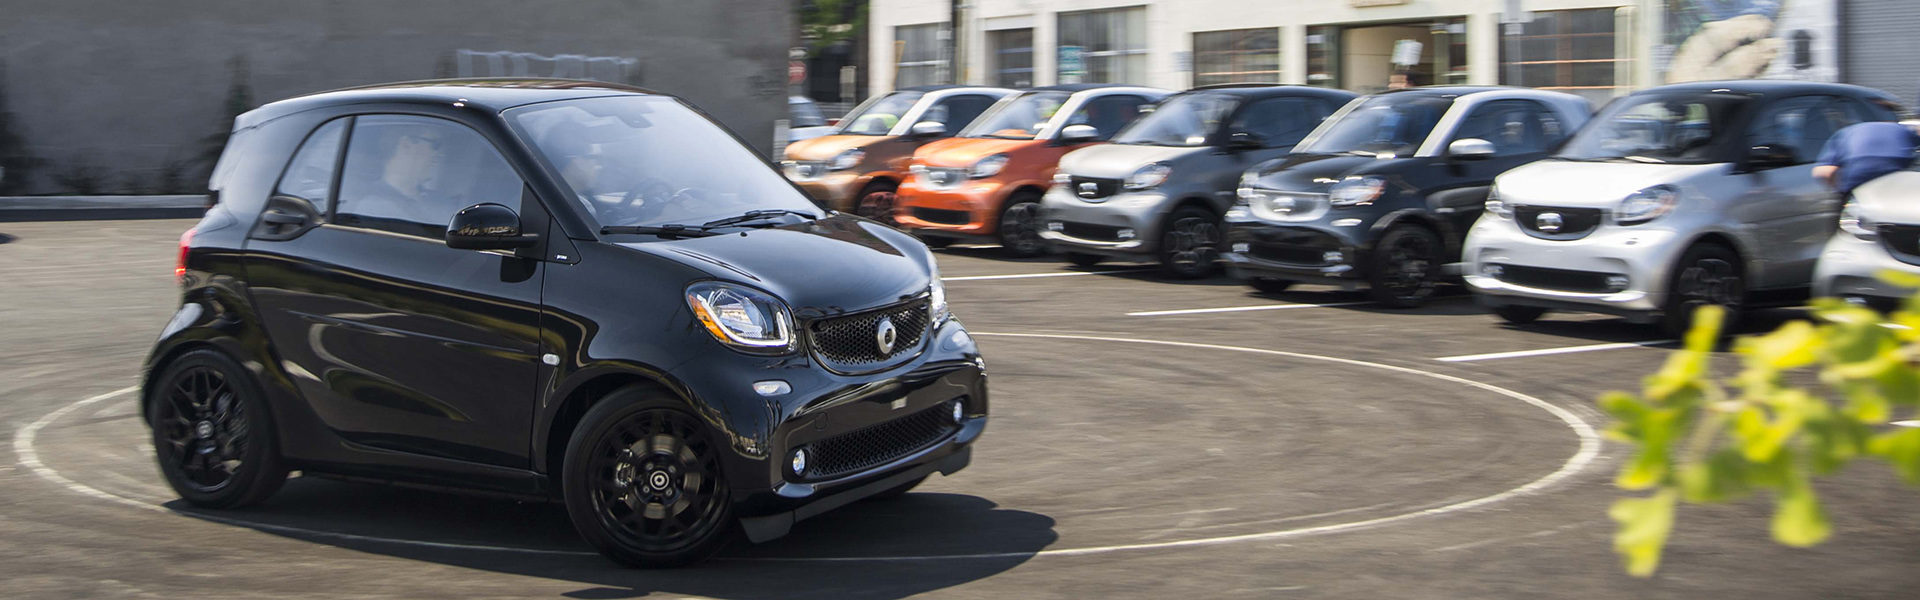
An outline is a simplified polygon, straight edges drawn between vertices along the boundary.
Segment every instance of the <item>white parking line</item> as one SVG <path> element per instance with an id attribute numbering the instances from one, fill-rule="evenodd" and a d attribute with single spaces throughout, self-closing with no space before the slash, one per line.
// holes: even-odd
<path id="1" fill-rule="evenodd" d="M 1144 270 L 1144 268 L 1130 268 L 1128 269 L 1113 269 L 1098 271 L 1085 271 L 995 275 L 948 277 L 943 277 L 942 282 L 993 280 L 1042 278 L 1093 275 Z"/>
<path id="2" fill-rule="evenodd" d="M 1444 362 L 1467 362 L 1550 355 L 1589 352 L 1651 346 L 1671 343 L 1675 340 L 1663 339 L 1631 342 L 1611 343 L 1520 351 L 1441 357 L 1433 359 Z"/>
<path id="3" fill-rule="evenodd" d="M 1126 313 L 1127 316 L 1158 316 L 1192 314 L 1235 312 L 1307 308 L 1336 307 L 1370 304 L 1370 302 L 1349 302 L 1314 304 L 1275 304 L 1231 307 L 1167 310 L 1135 312 Z"/>

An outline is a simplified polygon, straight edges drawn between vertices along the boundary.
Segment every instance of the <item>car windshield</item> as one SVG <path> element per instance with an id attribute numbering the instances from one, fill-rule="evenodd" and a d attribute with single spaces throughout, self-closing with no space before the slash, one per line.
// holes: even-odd
<path id="1" fill-rule="evenodd" d="M 790 115 L 790 127 L 812 127 L 823 126 L 827 124 L 825 118 L 817 104 L 811 100 L 803 97 L 794 97 L 789 101 Z"/>
<path id="2" fill-rule="evenodd" d="M 1580 161 L 1602 161 L 1613 160 L 1654 163 L 1699 164 L 1719 162 L 1713 149 L 1729 136 L 1737 134 L 1731 123 L 1749 100 L 1746 96 L 1706 92 L 1678 92 L 1635 95 L 1617 100 L 1572 138 L 1555 158 Z"/>
<path id="3" fill-rule="evenodd" d="M 1239 103 L 1238 98 L 1229 94 L 1211 93 L 1182 94 L 1172 98 L 1116 134 L 1112 141 L 1119 144 L 1170 146 L 1203 146 Z"/>
<path id="4" fill-rule="evenodd" d="M 534 104 L 505 112 L 516 133 L 537 150 L 551 172 L 558 174 L 570 193 L 601 226 L 680 224 L 695 225 L 756 210 L 785 209 L 818 216 L 819 210 L 772 167 L 714 123 L 672 98 L 653 96 L 616 96 Z"/>
<path id="5" fill-rule="evenodd" d="M 1393 156 L 1409 156 L 1423 143 L 1453 102 L 1452 98 L 1427 94 L 1392 93 L 1369 97 L 1343 115 L 1325 125 L 1295 151 L 1303 153 L 1332 154 L 1346 153 Z"/>
<path id="6" fill-rule="evenodd" d="M 872 98 L 854 109 L 843 118 L 838 133 L 848 135 L 888 135 L 893 128 L 924 94 L 920 92 L 902 91 Z"/>
<path id="7" fill-rule="evenodd" d="M 1054 91 L 1037 91 L 1022 94 L 997 105 L 960 133 L 960 137 L 1016 139 L 1033 139 L 1069 98 L 1069 93 Z"/>

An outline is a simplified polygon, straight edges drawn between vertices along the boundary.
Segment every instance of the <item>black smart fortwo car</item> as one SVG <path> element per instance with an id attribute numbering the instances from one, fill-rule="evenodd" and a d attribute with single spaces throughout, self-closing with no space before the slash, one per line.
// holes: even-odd
<path id="1" fill-rule="evenodd" d="M 184 300 L 150 355 L 142 403 L 165 478 L 191 504 L 224 508 L 260 502 L 294 471 L 560 499 L 582 537 L 608 556 L 639 567 L 684 564 L 710 555 L 737 532 L 756 542 L 782 536 L 794 522 L 858 499 L 901 494 L 935 471 L 948 475 L 966 466 L 989 409 L 983 360 L 962 325 L 950 316 L 933 257 L 914 237 L 870 221 L 818 209 L 764 160 L 704 114 L 674 97 L 603 83 L 551 80 L 463 80 L 408 83 L 331 92 L 272 103 L 241 116 L 210 183 L 217 202 L 181 240 L 178 269 Z"/>

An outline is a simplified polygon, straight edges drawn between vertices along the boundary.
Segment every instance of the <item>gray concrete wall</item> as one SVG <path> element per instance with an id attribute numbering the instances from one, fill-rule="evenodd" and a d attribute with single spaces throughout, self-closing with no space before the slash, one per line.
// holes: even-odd
<path id="1" fill-rule="evenodd" d="M 462 75 L 565 75 L 617 80 L 679 95 L 708 111 L 764 152 L 770 150 L 773 120 L 784 117 L 786 49 L 794 44 L 792 2 L 780 0 L 65 0 L 10 4 L 0 22 L 0 175 L 0 194 L 190 193 L 204 187 L 210 156 L 239 104 L 247 108 L 285 97 L 355 85 Z"/>

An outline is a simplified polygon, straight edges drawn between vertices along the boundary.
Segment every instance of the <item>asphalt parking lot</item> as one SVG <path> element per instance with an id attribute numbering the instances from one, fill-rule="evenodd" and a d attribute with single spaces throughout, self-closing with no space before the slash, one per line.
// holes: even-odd
<path id="1" fill-rule="evenodd" d="M 190 220 L 0 223 L 0 318 L 0 415 L 11 456 L 0 465 L 0 572 L 8 598 L 245 597 L 893 598 L 917 595 L 965 598 L 1538 598 L 1912 598 L 1920 584 L 1920 496 L 1875 465 L 1863 465 L 1820 488 L 1835 520 L 1835 540 L 1814 549 L 1785 549 L 1768 541 L 1765 502 L 1684 510 L 1661 573 L 1648 581 L 1624 576 L 1610 548 L 1612 476 L 1626 449 L 1596 436 L 1603 423 L 1590 400 L 1604 390 L 1636 387 L 1666 356 L 1658 331 L 1600 315 L 1556 315 L 1526 330 L 1501 326 L 1458 293 L 1417 311 L 1374 307 L 1360 294 L 1317 285 L 1270 297 L 1227 279 L 1167 282 L 1136 264 L 1077 269 L 1055 261 L 1003 259 L 991 248 L 943 249 L 940 262 L 956 313 L 981 340 L 993 382 L 995 415 L 970 468 L 896 501 L 860 503 L 797 526 L 792 535 L 768 545 L 732 548 L 710 563 L 670 572 L 617 568 L 578 542 L 558 506 L 298 478 L 265 505 L 243 511 L 205 512 L 178 504 L 157 475 L 131 391 L 147 348 L 176 305 L 171 270 L 175 240 Z M 1754 330 L 1798 315 L 1775 310 L 1748 321 Z"/>

